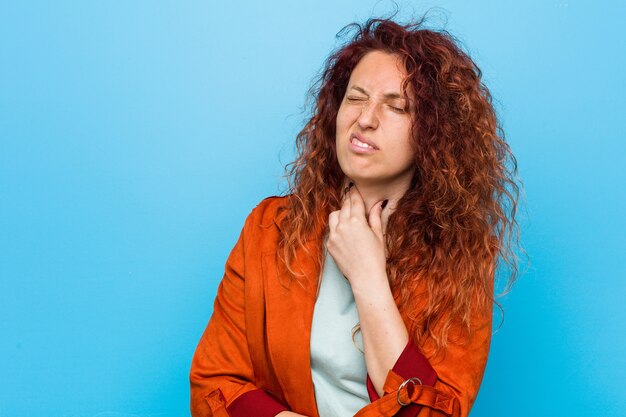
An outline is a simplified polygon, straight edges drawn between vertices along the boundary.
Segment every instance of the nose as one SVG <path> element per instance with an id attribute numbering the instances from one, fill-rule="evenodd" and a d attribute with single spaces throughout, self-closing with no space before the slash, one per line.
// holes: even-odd
<path id="1" fill-rule="evenodd" d="M 357 120 L 359 126 L 363 129 L 371 128 L 374 129 L 377 127 L 379 122 L 378 117 L 378 106 L 373 100 L 368 100 L 362 105 L 361 112 Z"/>

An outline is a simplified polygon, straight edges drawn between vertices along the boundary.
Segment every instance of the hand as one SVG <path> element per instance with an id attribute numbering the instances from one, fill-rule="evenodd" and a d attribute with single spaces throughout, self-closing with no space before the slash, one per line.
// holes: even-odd
<path id="1" fill-rule="evenodd" d="M 282 411 L 275 416 L 278 417 L 308 417 L 294 412 L 288 411 Z"/>
<path id="2" fill-rule="evenodd" d="M 352 287 L 361 287 L 377 277 L 386 279 L 386 255 L 382 221 L 383 201 L 375 203 L 366 216 L 362 195 L 353 185 L 345 194 L 341 209 L 330 213 L 329 218 L 329 234 L 326 246 L 339 268 L 349 281 Z"/>

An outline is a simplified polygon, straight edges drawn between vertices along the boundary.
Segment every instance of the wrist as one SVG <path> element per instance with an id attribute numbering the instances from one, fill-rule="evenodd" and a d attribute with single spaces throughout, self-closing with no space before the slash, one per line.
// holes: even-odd
<path id="1" fill-rule="evenodd" d="M 352 292 L 357 303 L 360 301 L 370 303 L 375 303 L 377 304 L 384 300 L 393 300 L 393 298 L 390 286 L 386 272 L 382 272 L 366 274 L 359 277 L 361 279 L 350 280 Z"/>

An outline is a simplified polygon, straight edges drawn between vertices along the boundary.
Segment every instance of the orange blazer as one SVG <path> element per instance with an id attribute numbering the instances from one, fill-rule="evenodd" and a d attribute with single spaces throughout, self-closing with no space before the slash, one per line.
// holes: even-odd
<path id="1" fill-rule="evenodd" d="M 261 201 L 248 216 L 239 238 L 227 259 L 224 276 L 218 288 L 213 313 L 197 347 L 192 362 L 190 375 L 192 415 L 205 417 L 272 416 L 286 409 L 311 417 L 318 417 L 310 364 L 310 332 L 320 270 L 315 261 L 321 247 L 324 230 L 318 230 L 305 242 L 310 254 L 301 248 L 292 267 L 306 274 L 302 284 L 287 279 L 286 268 L 276 255 L 280 225 L 284 211 L 277 215 L 278 208 L 286 204 L 286 197 L 271 196 Z M 467 417 L 478 392 L 486 364 L 490 345 L 492 312 L 490 308 L 473 318 L 474 333 L 470 340 L 459 341 L 449 340 L 446 350 L 435 357 L 425 356 L 434 370 L 432 387 L 417 384 L 410 392 L 413 402 L 424 405 L 415 409 L 418 417 L 440 416 Z M 391 392 L 382 397 L 395 396 L 392 402 L 396 402 L 397 393 Z M 402 315 L 408 328 L 410 324 L 408 317 Z"/>

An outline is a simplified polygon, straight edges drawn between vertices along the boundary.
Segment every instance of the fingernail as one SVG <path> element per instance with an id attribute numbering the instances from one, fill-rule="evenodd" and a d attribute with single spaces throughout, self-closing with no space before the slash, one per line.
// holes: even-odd
<path id="1" fill-rule="evenodd" d="M 381 207 L 383 210 L 386 206 L 388 202 L 388 199 L 386 199 L 381 203 Z"/>

